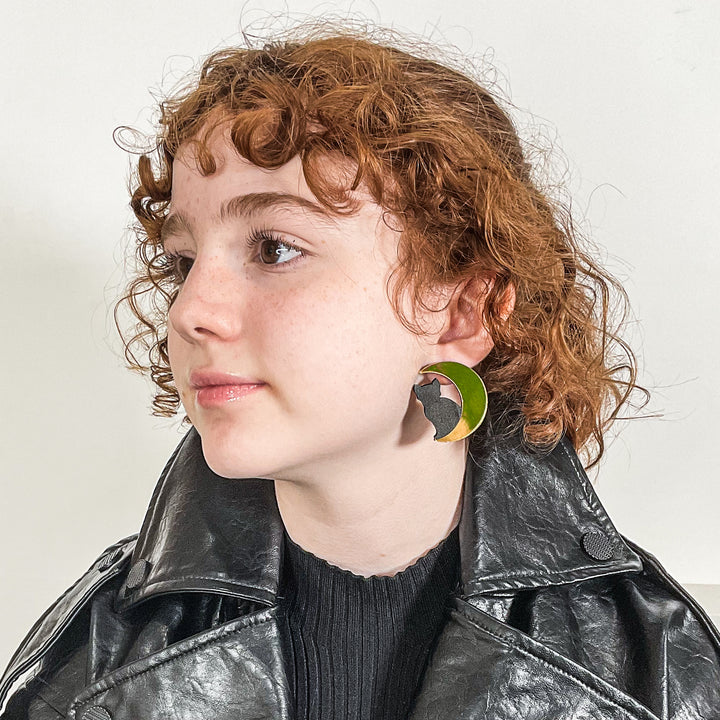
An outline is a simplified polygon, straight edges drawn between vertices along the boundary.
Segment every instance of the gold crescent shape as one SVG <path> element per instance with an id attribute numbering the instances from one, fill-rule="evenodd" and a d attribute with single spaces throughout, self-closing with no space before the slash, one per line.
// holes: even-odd
<path id="1" fill-rule="evenodd" d="M 442 361 L 420 368 L 419 373 L 432 373 L 440 375 L 451 381 L 456 387 L 461 398 L 461 416 L 455 428 L 446 435 L 436 440 L 439 442 L 449 442 L 463 439 L 476 430 L 483 421 L 486 415 L 488 403 L 487 392 L 484 382 L 473 369 L 461 363 L 450 361 Z"/>

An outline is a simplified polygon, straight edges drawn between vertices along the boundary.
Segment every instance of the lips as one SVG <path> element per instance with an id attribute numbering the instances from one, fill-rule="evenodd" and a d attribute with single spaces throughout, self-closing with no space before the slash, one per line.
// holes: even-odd
<path id="1" fill-rule="evenodd" d="M 261 385 L 265 383 L 255 378 L 239 376 L 212 370 L 194 370 L 190 376 L 190 384 L 195 389 L 200 389 L 210 386 L 231 386 L 254 385 Z"/>
<path id="2" fill-rule="evenodd" d="M 206 409 L 222 406 L 230 402 L 238 401 L 247 396 L 256 393 L 264 387 L 265 383 L 255 378 L 235 375 L 208 369 L 193 371 L 190 376 L 190 384 L 196 391 L 197 404 Z"/>

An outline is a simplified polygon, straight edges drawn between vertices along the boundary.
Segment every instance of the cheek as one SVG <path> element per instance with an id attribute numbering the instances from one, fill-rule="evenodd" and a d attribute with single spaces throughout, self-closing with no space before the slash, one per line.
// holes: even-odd
<path id="1" fill-rule="evenodd" d="M 409 383 L 413 380 L 419 358 L 414 338 L 395 316 L 388 300 L 384 295 L 384 287 L 377 288 L 347 283 L 324 291 L 318 288 L 305 292 L 301 291 L 258 305 L 257 310 L 263 321 L 253 325 L 258 329 L 257 341 L 263 356 L 270 359 L 276 368 L 306 381 L 309 387 L 332 386 L 336 392 L 346 383 L 359 383 L 367 390 L 389 381 L 387 374 L 396 370 L 410 376 Z"/>
<path id="2" fill-rule="evenodd" d="M 333 349 L 338 343 L 346 343 L 348 339 L 345 334 L 350 309 L 337 294 L 333 301 L 331 293 L 298 290 L 281 296 L 268 296 L 254 304 L 251 314 L 254 318 L 251 324 L 253 334 L 262 355 L 274 363 L 279 362 L 293 369 L 294 374 L 306 369 L 314 374 L 323 356 L 333 353 Z"/>

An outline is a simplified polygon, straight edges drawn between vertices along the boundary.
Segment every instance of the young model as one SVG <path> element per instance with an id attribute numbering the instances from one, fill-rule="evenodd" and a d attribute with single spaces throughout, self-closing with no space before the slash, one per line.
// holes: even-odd
<path id="1" fill-rule="evenodd" d="M 612 298 L 623 289 L 580 248 L 567 212 L 537 187 L 512 123 L 489 92 L 459 71 L 351 32 L 297 37 L 253 49 L 233 48 L 212 55 L 191 87 L 163 103 L 157 153 L 140 158 L 133 198 L 141 269 L 125 296 L 139 321 L 125 342 L 129 360 L 156 382 L 155 412 L 172 416 L 181 403 L 191 427 L 163 470 L 139 534 L 111 546 L 36 624 L 11 661 L 0 686 L 7 719 L 142 720 L 162 719 L 543 719 L 711 720 L 720 718 L 720 637 L 705 613 L 649 553 L 617 533 L 582 469 L 600 458 L 608 425 L 637 389 L 634 358 L 611 324 Z"/>

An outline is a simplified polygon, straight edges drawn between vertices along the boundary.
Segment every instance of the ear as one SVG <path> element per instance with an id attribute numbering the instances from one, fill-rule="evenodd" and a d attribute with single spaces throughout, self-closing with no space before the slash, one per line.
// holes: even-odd
<path id="1" fill-rule="evenodd" d="M 494 275 L 473 278 L 460 284 L 453 289 L 450 301 L 444 311 L 444 322 L 442 328 L 432 349 L 434 355 L 433 362 L 444 360 L 454 360 L 473 367 L 483 360 L 492 349 L 494 342 L 483 321 L 483 312 L 485 300 L 493 285 Z M 503 318 L 508 317 L 513 309 L 515 301 L 514 287 L 510 286 L 503 310 Z"/>

